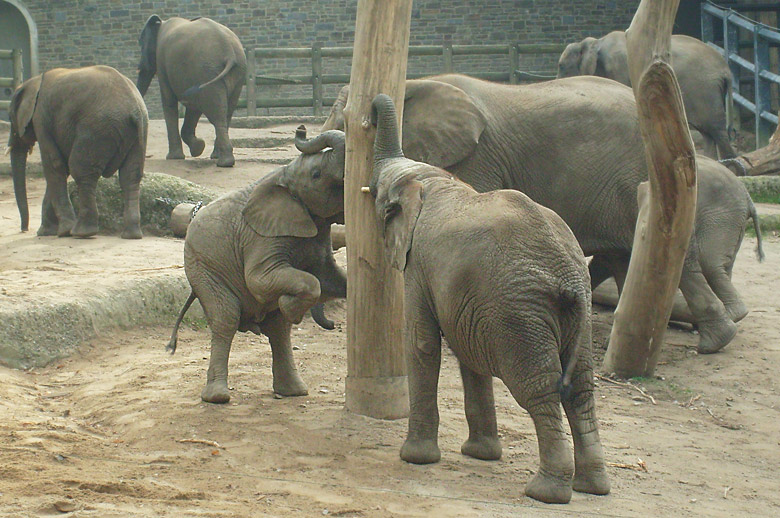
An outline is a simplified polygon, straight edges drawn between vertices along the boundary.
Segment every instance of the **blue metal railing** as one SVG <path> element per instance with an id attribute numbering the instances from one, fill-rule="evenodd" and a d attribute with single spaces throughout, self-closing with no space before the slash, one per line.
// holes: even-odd
<path id="1" fill-rule="evenodd" d="M 720 7 L 708 0 L 701 7 L 702 40 L 724 55 L 732 73 L 733 102 L 754 113 L 755 119 L 756 148 L 765 146 L 778 123 L 778 116 L 771 112 L 771 100 L 770 83 L 780 84 L 780 73 L 770 70 L 769 50 L 770 44 L 780 45 L 780 32 L 776 29 L 749 19 L 733 10 Z M 753 46 L 753 62 L 739 55 L 739 32 L 740 28 L 752 34 Z M 740 92 L 740 78 L 744 70 L 753 76 L 753 102 Z M 716 24 L 722 25 L 723 37 L 723 48 L 715 43 Z"/>

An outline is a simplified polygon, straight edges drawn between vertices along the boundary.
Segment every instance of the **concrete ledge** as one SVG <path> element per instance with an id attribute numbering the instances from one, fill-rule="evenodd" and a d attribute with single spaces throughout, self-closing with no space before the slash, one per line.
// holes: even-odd
<path id="1" fill-rule="evenodd" d="M 72 354 L 77 347 L 86 341 L 117 328 L 129 328 L 141 325 L 170 324 L 172 329 L 173 323 L 190 292 L 190 288 L 183 271 L 146 278 L 140 278 L 118 283 L 107 291 L 69 302 L 36 305 L 0 310 L 0 364 L 13 368 L 24 369 L 43 366 Z M 200 306 L 196 302 L 187 314 L 190 319 L 204 317 Z M 161 355 L 167 342 L 163 340 L 160 344 Z"/>
<path id="2" fill-rule="evenodd" d="M 233 117 L 230 124 L 230 128 L 263 128 L 285 124 L 298 123 L 321 124 L 325 122 L 328 116 L 291 116 L 265 116 L 243 117 Z"/>

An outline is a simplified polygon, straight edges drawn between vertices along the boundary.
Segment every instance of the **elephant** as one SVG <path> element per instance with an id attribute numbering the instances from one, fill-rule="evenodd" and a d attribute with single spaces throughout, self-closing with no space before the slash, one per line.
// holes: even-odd
<path id="1" fill-rule="evenodd" d="M 536 429 L 541 467 L 525 487 L 526 496 L 548 503 L 568 503 L 573 490 L 602 495 L 610 491 L 595 412 L 591 334 L 591 293 L 587 263 L 574 235 L 559 216 L 514 189 L 480 193 L 442 169 L 404 158 L 399 141 L 395 109 L 391 98 L 381 93 L 373 101 L 371 118 L 377 128 L 370 192 L 375 196 L 376 215 L 383 234 L 385 257 L 404 275 L 405 351 L 409 388 L 410 412 L 407 437 L 399 454 L 404 461 L 420 464 L 439 462 L 437 393 L 442 335 L 458 359 L 463 382 L 469 437 L 460 450 L 464 455 L 489 461 L 501 458 L 491 377 L 501 378 L 519 405 L 528 411 Z M 563 426 L 561 403 L 569 421 L 574 442 L 574 462 Z"/>
<path id="2" fill-rule="evenodd" d="M 11 97 L 9 113 L 11 128 L 8 146 L 10 151 L 15 196 L 21 219 L 21 231 L 28 231 L 29 215 L 26 190 L 26 171 L 27 155 L 38 141 L 46 185 L 42 208 L 42 221 L 37 233 L 41 236 L 59 236 L 90 237 L 98 232 L 98 211 L 96 201 L 96 186 L 99 178 L 112 176 L 118 169 L 124 209 L 122 239 L 141 239 L 139 196 L 141 180 L 143 176 L 148 129 L 148 115 L 143 99 L 131 81 L 113 68 L 106 66 L 91 66 L 76 69 L 56 68 L 31 78 L 20 85 Z M 79 209 L 77 218 L 68 193 L 67 180 L 70 174 L 78 187 Z"/>
<path id="3" fill-rule="evenodd" d="M 331 223 L 343 223 L 343 201 L 345 142 L 343 131 L 329 131 L 307 141 L 305 128 L 300 127 L 296 133 L 296 146 L 302 155 L 246 187 L 218 198 L 199 210 L 187 229 L 184 250 L 184 268 L 192 291 L 178 317 L 167 349 L 172 353 L 176 350 L 179 327 L 185 313 L 196 298 L 200 301 L 211 330 L 211 352 L 206 385 L 201 394 L 203 402 L 226 403 L 231 399 L 227 384 L 229 351 L 236 331 L 249 331 L 267 336 L 272 350 L 273 392 L 282 396 L 306 395 L 308 391 L 293 362 L 290 334 L 292 324 L 301 322 L 304 314 L 312 308 L 315 318 L 322 326 L 321 303 L 329 299 L 346 297 L 346 276 L 336 264 L 331 247 L 330 233 Z"/>
<path id="4" fill-rule="evenodd" d="M 719 52 L 696 38 L 684 35 L 672 35 L 671 40 L 671 63 L 679 84 L 689 125 L 699 131 L 704 139 L 703 153 L 712 158 L 730 159 L 737 156 L 729 140 L 725 101 L 727 93 L 731 91 L 731 72 L 724 58 Z M 615 80 L 627 86 L 631 86 L 628 69 L 626 38 L 624 31 L 614 31 L 598 39 L 590 37 L 568 45 L 559 57 L 557 78 L 581 75 L 595 75 Z"/>
<path id="5" fill-rule="evenodd" d="M 593 76 L 572 77 L 527 85 L 503 85 L 456 74 L 448 74 L 417 80 L 407 80 L 403 116 L 403 150 L 406 157 L 443 168 L 481 192 L 505 188 L 519 190 L 536 202 L 555 211 L 571 228 L 586 256 L 593 256 L 597 264 L 627 262 L 631 252 L 638 211 L 637 187 L 648 175 L 635 100 L 631 89 L 615 81 Z M 745 216 L 737 213 L 738 223 L 725 232 L 716 218 L 697 221 L 679 286 L 699 327 L 699 353 L 709 353 L 719 351 L 733 339 L 738 330 L 724 304 L 708 282 L 695 250 L 709 250 L 709 245 L 697 241 L 719 235 L 732 255 L 740 244 Z M 714 182 L 729 170 L 715 161 L 702 158 L 698 161 L 698 181 L 701 187 Z M 322 129 L 344 128 L 343 110 L 348 98 L 348 86 L 342 89 Z M 592 279 L 604 278 L 592 273 Z"/>
<path id="6" fill-rule="evenodd" d="M 204 141 L 195 135 L 195 129 L 202 113 L 215 128 L 216 138 L 211 159 L 217 159 L 218 167 L 232 167 L 235 162 L 228 129 L 245 80 L 246 58 L 240 40 L 230 29 L 208 18 L 197 18 L 190 20 L 176 17 L 163 21 L 156 13 L 148 19 L 140 35 L 141 57 L 137 81 L 138 90 L 145 95 L 153 77 L 157 72 L 168 136 L 169 151 L 166 159 L 184 159 L 182 140 L 187 144 L 193 157 L 200 156 L 205 147 Z M 178 105 L 180 101 L 186 108 L 180 136 L 178 128 Z"/>

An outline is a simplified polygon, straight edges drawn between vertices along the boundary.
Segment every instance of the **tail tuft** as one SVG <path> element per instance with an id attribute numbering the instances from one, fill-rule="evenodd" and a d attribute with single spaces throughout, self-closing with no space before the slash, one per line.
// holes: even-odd
<path id="1" fill-rule="evenodd" d="M 573 396 L 573 390 L 571 385 L 570 380 L 567 375 L 562 375 L 558 383 L 558 390 L 562 402 L 568 402 L 572 400 Z"/>

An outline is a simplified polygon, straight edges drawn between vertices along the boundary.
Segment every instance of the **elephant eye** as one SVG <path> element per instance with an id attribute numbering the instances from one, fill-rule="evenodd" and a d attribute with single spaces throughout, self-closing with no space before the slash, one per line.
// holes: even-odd
<path id="1" fill-rule="evenodd" d="M 321 170 L 319 169 L 314 169 L 311 174 L 312 178 L 315 179 L 320 178 L 321 174 Z"/>

